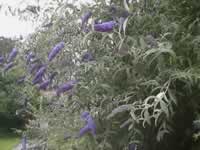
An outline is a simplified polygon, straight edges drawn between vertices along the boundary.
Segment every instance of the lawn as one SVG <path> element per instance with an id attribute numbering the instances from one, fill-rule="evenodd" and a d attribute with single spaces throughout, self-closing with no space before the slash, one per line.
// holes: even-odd
<path id="1" fill-rule="evenodd" d="M 20 139 L 19 138 L 16 134 L 10 132 L 6 132 L 5 130 L 0 129 L 0 150 L 12 150 L 14 146 L 16 146 L 19 142 Z"/>

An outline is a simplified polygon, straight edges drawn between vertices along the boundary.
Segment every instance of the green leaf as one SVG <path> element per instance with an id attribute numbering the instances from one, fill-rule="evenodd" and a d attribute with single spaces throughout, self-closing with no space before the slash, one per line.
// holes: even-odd
<path id="1" fill-rule="evenodd" d="M 173 90 L 168 89 L 168 93 L 170 100 L 172 100 L 174 103 L 175 104 L 177 105 L 177 100 L 173 92 L 171 91 Z"/>
<path id="2" fill-rule="evenodd" d="M 130 111 L 132 109 L 132 105 L 130 104 L 126 105 L 122 105 L 114 109 L 107 117 L 107 119 L 109 119 L 113 117 L 117 114 L 125 111 Z"/>
<path id="3" fill-rule="evenodd" d="M 124 7 L 129 13 L 130 11 L 129 7 L 127 1 L 127 0 L 123 0 Z"/>

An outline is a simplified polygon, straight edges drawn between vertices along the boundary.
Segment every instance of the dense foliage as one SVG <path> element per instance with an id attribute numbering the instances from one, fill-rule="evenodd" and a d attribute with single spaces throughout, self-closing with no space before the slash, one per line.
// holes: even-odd
<path id="1" fill-rule="evenodd" d="M 49 149 L 90 150 L 131 150 L 136 148 L 140 150 L 178 150 L 198 149 L 200 132 L 199 109 L 199 64 L 199 59 L 200 5 L 197 0 L 162 0 L 120 1 L 114 0 L 108 3 L 103 0 L 90 5 L 81 5 L 80 8 L 70 3 L 59 1 L 55 12 L 51 12 L 50 24 L 45 25 L 46 22 L 19 47 L 24 52 L 20 53 L 22 57 L 17 67 L 22 69 L 26 73 L 25 91 L 32 95 L 34 90 L 38 90 L 41 95 L 34 98 L 39 103 L 39 107 L 32 107 L 31 111 L 34 118 L 27 125 L 27 135 L 32 142 Z M 81 120 L 86 120 L 88 129 L 93 133 L 80 134 L 78 130 L 83 129 L 85 123 Z M 38 72 L 31 74 L 29 70 L 33 64 L 42 65 Z M 25 63 L 27 56 L 31 51 L 35 55 L 30 63 Z M 80 117 L 85 110 L 90 114 L 88 118 Z M 50 76 L 55 73 L 55 79 L 50 80 Z M 47 81 L 41 89 L 42 80 Z M 36 83 L 37 80 L 37 85 L 33 86 L 31 82 Z M 96 133 L 92 131 L 96 129 Z"/>

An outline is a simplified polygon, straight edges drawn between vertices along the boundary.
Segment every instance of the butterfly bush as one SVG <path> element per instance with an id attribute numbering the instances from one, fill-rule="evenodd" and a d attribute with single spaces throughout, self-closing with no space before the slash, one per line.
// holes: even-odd
<path id="1" fill-rule="evenodd" d="M 8 60 L 7 61 L 9 62 L 13 61 L 16 56 L 17 56 L 18 50 L 15 48 L 13 48 L 8 57 Z"/>
<path id="2" fill-rule="evenodd" d="M 12 62 L 9 63 L 4 66 L 4 72 L 8 71 L 10 69 L 14 66 L 14 63 Z"/>
<path id="3" fill-rule="evenodd" d="M 84 127 L 80 129 L 79 133 L 79 137 L 80 137 L 87 133 L 88 132 L 89 132 L 94 136 L 96 136 L 96 125 L 92 117 L 89 113 L 90 112 L 85 111 L 87 112 L 83 112 L 81 115 L 81 119 L 85 121 L 86 121 L 86 123 Z"/>
<path id="4" fill-rule="evenodd" d="M 56 45 L 54 47 L 49 54 L 48 59 L 50 61 L 52 61 L 55 57 L 64 47 L 64 42 L 61 42 Z"/>
<path id="5" fill-rule="evenodd" d="M 65 92 L 71 90 L 77 82 L 77 80 L 71 80 L 59 86 L 57 90 L 56 91 L 56 95 L 59 96 L 60 96 L 60 94 Z"/>
<path id="6" fill-rule="evenodd" d="M 117 26 L 117 22 L 115 21 L 110 21 L 101 23 L 97 24 L 94 24 L 94 30 L 98 32 L 109 32 L 113 31 L 114 27 Z"/>
<path id="7" fill-rule="evenodd" d="M 83 62 L 86 62 L 94 60 L 94 59 L 91 53 L 89 52 L 85 52 L 87 53 L 83 54 L 82 59 Z"/>

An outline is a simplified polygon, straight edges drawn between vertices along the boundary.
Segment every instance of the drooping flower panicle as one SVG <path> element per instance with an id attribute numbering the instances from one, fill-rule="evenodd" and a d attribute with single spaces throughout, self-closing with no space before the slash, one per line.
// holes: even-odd
<path id="1" fill-rule="evenodd" d="M 50 80 L 46 80 L 44 81 L 39 85 L 39 89 L 42 90 L 46 90 L 51 81 Z"/>
<path id="2" fill-rule="evenodd" d="M 29 67 L 29 73 L 31 73 L 31 74 L 39 70 L 42 66 L 41 64 L 33 63 L 35 64 L 31 64 Z"/>
<path id="3" fill-rule="evenodd" d="M 59 96 L 60 96 L 60 94 L 65 92 L 71 90 L 77 82 L 76 80 L 71 80 L 59 86 L 56 92 L 56 95 Z"/>
<path id="4" fill-rule="evenodd" d="M 4 57 L 2 56 L 0 56 L 0 64 L 3 64 L 4 60 Z"/>
<path id="5" fill-rule="evenodd" d="M 8 57 L 8 60 L 7 61 L 9 62 L 13 61 L 16 56 L 17 56 L 18 50 L 15 48 L 13 48 Z"/>
<path id="6" fill-rule="evenodd" d="M 33 85 L 42 83 L 43 82 L 43 78 L 44 77 L 40 76 L 39 77 L 32 80 L 32 83 Z"/>
<path id="7" fill-rule="evenodd" d="M 39 78 L 42 78 L 46 70 L 46 65 L 43 65 L 37 72 L 34 77 L 33 81 L 35 81 Z"/>
<path id="8" fill-rule="evenodd" d="M 15 65 L 13 64 L 15 63 L 11 62 L 7 64 L 6 64 L 4 68 L 4 72 L 8 71 L 10 69 Z"/>
<path id="9" fill-rule="evenodd" d="M 49 54 L 48 59 L 50 61 L 52 61 L 55 57 L 64 47 L 64 42 L 61 42 L 56 45 L 54 47 Z"/>
<path id="10" fill-rule="evenodd" d="M 94 30 L 98 32 L 109 32 L 113 31 L 114 27 L 118 25 L 117 24 L 116 21 L 110 21 L 101 23 L 97 24 L 94 24 Z"/>
<path id="11" fill-rule="evenodd" d="M 87 24 L 88 20 L 92 15 L 93 14 L 89 11 L 87 12 L 81 17 L 81 22 L 82 20 L 81 25 L 81 29 L 86 32 L 88 31 L 86 27 L 86 22 Z"/>
<path id="12" fill-rule="evenodd" d="M 85 122 L 86 120 L 86 125 L 82 128 L 80 129 L 79 133 L 79 137 L 80 137 L 87 133 L 88 132 L 90 132 L 94 137 L 96 134 L 96 125 L 92 117 L 89 113 L 90 112 L 85 111 L 87 112 L 83 112 L 81 115 L 81 120 L 82 118 Z"/>
<path id="13" fill-rule="evenodd" d="M 134 143 L 131 143 L 130 145 L 129 143 L 128 150 L 136 150 L 136 146 L 137 147 Z"/>

